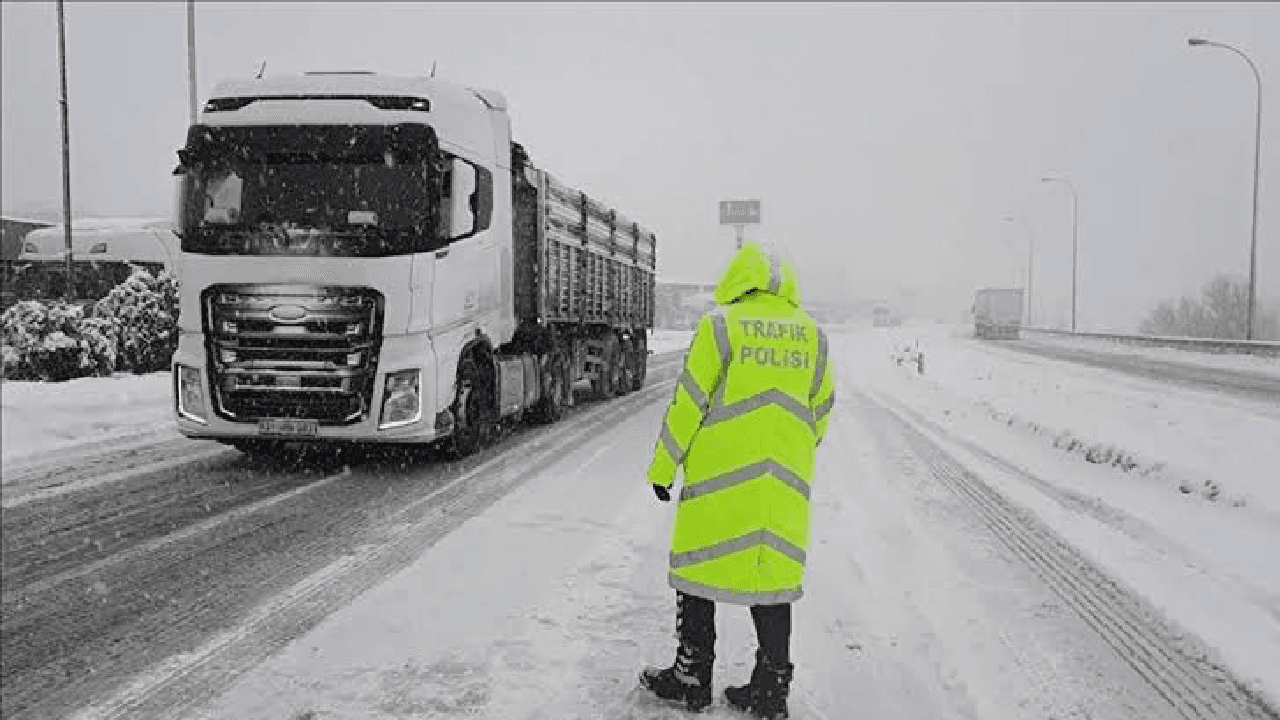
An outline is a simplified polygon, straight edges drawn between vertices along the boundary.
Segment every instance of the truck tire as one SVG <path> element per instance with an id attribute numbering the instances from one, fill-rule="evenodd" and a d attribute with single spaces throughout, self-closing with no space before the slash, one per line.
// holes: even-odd
<path id="1" fill-rule="evenodd" d="M 552 424 L 560 420 L 563 414 L 565 393 L 571 392 L 568 379 L 568 360 L 564 351 L 558 347 L 547 357 L 545 369 L 541 375 L 541 398 L 533 409 L 533 417 L 537 423 Z"/>
<path id="2" fill-rule="evenodd" d="M 615 396 L 622 396 L 634 391 L 634 374 L 636 370 L 635 355 L 633 340 L 628 338 L 619 341 L 619 371 L 616 376 L 615 391 Z"/>
<path id="3" fill-rule="evenodd" d="M 634 392 L 643 388 L 644 383 L 647 371 L 647 365 L 648 355 L 647 344 L 643 334 L 632 339 L 632 349 L 633 369 L 631 376 L 632 383 L 631 388 Z"/>
<path id="4" fill-rule="evenodd" d="M 491 377 L 483 371 L 473 358 L 466 358 L 460 362 L 458 371 L 457 394 L 452 408 L 455 419 L 454 431 L 443 443 L 444 453 L 452 459 L 461 459 L 473 454 L 483 447 L 492 435 L 494 427 L 493 398 L 493 385 Z"/>
<path id="5" fill-rule="evenodd" d="M 611 399 L 617 395 L 620 387 L 623 359 L 619 339 L 615 333 L 609 332 L 604 341 L 604 352 L 602 360 L 602 365 L 595 378 L 592 379 L 592 387 L 595 395 L 602 399 Z"/>

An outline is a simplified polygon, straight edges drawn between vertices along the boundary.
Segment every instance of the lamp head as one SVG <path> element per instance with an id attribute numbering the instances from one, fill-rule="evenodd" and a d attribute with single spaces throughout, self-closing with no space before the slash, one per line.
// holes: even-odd
<path id="1" fill-rule="evenodd" d="M 1187 43 L 1191 46 L 1195 46 L 1206 45 L 1210 41 L 1200 38 L 1196 38 L 1188 38 Z"/>

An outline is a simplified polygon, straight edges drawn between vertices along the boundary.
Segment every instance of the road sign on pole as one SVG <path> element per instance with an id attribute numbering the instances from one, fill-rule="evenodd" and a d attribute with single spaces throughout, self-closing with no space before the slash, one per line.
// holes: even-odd
<path id="1" fill-rule="evenodd" d="M 731 225 L 735 226 L 737 247 L 741 247 L 744 238 L 745 224 L 760 224 L 761 206 L 760 200 L 755 199 L 747 200 L 731 200 L 719 201 L 720 225 Z"/>
<path id="2" fill-rule="evenodd" d="M 760 200 L 726 200 L 719 203 L 720 211 L 720 225 L 756 224 L 760 223 Z"/>

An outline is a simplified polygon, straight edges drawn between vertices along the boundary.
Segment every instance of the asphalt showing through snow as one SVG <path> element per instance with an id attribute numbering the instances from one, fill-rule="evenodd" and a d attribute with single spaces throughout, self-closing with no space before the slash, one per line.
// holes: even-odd
<path id="1" fill-rule="evenodd" d="M 1120 355 L 1039 343 L 1033 340 L 1024 339 L 1014 342 L 1002 342 L 999 347 L 1016 352 L 1122 372 L 1149 379 L 1177 384 L 1199 390 L 1208 390 L 1246 399 L 1280 405 L 1280 378 L 1265 374 L 1241 370 L 1227 370 L 1140 357 Z"/>

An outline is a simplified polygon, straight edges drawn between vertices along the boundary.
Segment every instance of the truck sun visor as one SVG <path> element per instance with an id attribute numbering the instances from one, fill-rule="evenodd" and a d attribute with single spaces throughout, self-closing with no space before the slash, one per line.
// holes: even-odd
<path id="1" fill-rule="evenodd" d="M 427 98 L 407 96 L 344 95 L 340 94 L 308 94 L 304 95 L 281 95 L 211 98 L 204 104 L 203 112 L 223 112 L 240 110 L 257 101 L 295 100 L 362 100 L 381 110 L 417 111 L 430 112 L 430 102 Z"/>

